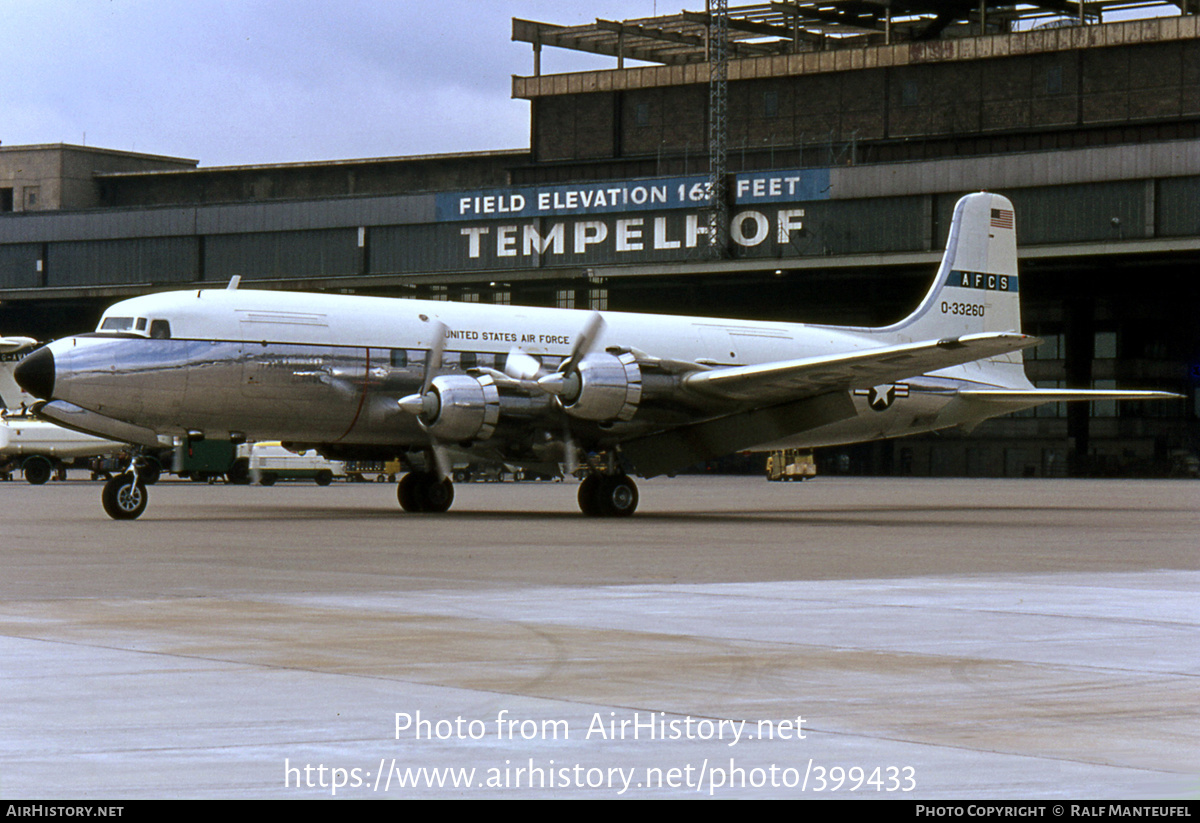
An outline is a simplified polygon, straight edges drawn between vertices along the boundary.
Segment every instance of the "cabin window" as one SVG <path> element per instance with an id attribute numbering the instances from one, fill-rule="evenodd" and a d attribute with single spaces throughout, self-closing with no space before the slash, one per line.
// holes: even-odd
<path id="1" fill-rule="evenodd" d="M 393 349 L 391 352 L 391 366 L 394 368 L 405 368 L 408 364 L 408 355 L 406 350 L 398 349 Z"/>

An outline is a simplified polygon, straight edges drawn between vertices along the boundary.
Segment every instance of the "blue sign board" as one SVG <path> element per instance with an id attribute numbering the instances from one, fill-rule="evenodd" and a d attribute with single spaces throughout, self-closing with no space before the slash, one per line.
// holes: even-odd
<path id="1" fill-rule="evenodd" d="M 439 222 L 578 215 L 704 208 L 710 197 L 709 177 L 705 175 L 678 176 L 438 193 L 436 197 L 436 218 Z M 735 205 L 829 199 L 829 169 L 809 169 L 792 171 L 769 171 L 737 174 L 733 178 L 731 194 Z"/>
<path id="2" fill-rule="evenodd" d="M 784 171 L 773 170 L 736 174 L 732 188 L 733 202 L 737 205 L 748 205 L 759 203 L 814 201 L 829 199 L 830 185 L 830 170 L 826 168 Z"/>

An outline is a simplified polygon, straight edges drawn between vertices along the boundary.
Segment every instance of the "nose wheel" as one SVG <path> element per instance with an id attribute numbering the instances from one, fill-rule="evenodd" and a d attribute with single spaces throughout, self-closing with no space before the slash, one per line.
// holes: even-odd
<path id="1" fill-rule="evenodd" d="M 148 503 L 148 493 L 144 483 L 134 472 L 125 472 L 105 482 L 102 493 L 102 504 L 106 513 L 115 520 L 130 520 L 138 518 L 144 511 Z"/>
<path id="2" fill-rule="evenodd" d="M 587 516 L 600 517 L 624 517 L 632 515 L 636 510 L 639 500 L 637 487 L 633 480 L 624 474 L 604 475 L 593 473 L 584 478 L 579 487 L 578 500 L 581 511 Z"/>
<path id="3" fill-rule="evenodd" d="M 454 499 L 454 490 L 452 482 L 447 478 L 440 478 L 435 472 L 415 471 L 405 475 L 398 484 L 397 491 L 398 502 L 406 512 L 421 513 L 445 513 L 451 506 Z"/>

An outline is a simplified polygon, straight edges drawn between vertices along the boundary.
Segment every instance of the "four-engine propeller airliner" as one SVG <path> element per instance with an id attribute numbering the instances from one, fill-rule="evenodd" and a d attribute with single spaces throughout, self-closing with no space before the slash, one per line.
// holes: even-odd
<path id="1" fill-rule="evenodd" d="M 454 498 L 448 470 L 455 454 L 543 471 L 583 468 L 578 505 L 589 516 L 629 516 L 639 503 L 632 477 L 669 474 L 697 462 L 732 452 L 844 444 L 975 424 L 994 416 L 1052 401 L 1173 398 L 1168 392 L 1035 389 L 1025 375 L 1020 351 L 1041 341 L 1021 333 L 1014 206 L 1001 195 L 978 193 L 959 200 L 942 263 L 930 290 L 911 316 L 884 328 L 846 327 L 237 289 L 191 290 L 142 296 L 114 304 L 94 332 L 57 340 L 24 359 L 15 372 L 22 387 L 41 399 L 38 415 L 67 427 L 152 448 L 187 439 L 276 440 L 335 459 L 400 459 L 409 469 L 398 485 L 399 504 L 408 512 L 445 512 Z M 148 500 L 135 463 L 104 488 L 104 508 L 115 519 L 137 518 Z"/>

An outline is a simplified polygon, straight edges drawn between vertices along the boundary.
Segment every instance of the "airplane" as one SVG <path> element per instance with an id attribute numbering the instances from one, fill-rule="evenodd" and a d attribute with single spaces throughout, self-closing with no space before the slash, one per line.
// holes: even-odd
<path id="1" fill-rule="evenodd" d="M 846 444 L 962 426 L 1047 402 L 1178 398 L 1164 391 L 1036 389 L 1025 376 L 1021 350 L 1042 341 L 1021 333 L 1015 216 L 1010 200 L 984 191 L 958 200 L 940 268 L 925 298 L 907 318 L 882 328 L 852 327 L 240 289 L 237 276 L 223 289 L 194 289 L 134 297 L 109 307 L 94 333 L 58 339 L 28 356 L 15 371 L 20 385 L 38 398 L 37 415 L 70 428 L 154 448 L 204 438 L 244 441 L 280 440 L 295 450 L 312 449 L 329 459 L 400 460 L 407 470 L 397 486 L 398 504 L 409 513 L 447 512 L 455 495 L 449 472 L 456 455 L 548 472 L 582 472 L 577 499 L 584 515 L 629 516 L 639 504 L 634 475 L 653 478 L 728 453 Z M 108 483 L 101 497 L 106 511 L 115 520 L 140 517 L 148 501 L 136 462 Z"/>

